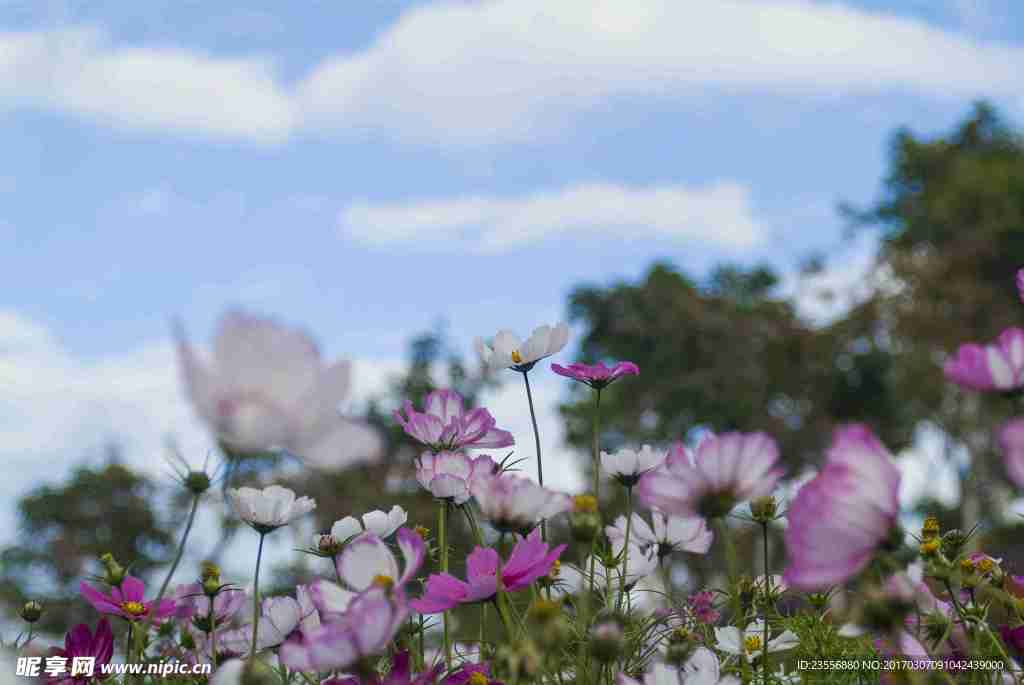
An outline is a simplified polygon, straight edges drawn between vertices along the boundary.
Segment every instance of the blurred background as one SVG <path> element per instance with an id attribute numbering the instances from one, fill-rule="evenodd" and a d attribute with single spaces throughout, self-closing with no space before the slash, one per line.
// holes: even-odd
<path id="1" fill-rule="evenodd" d="M 515 374 L 482 376 L 472 339 L 567 319 L 574 334 L 556 361 L 632 360 L 642 371 L 604 394 L 603 446 L 688 440 L 704 430 L 767 430 L 779 440 L 789 474 L 797 478 L 819 464 L 834 424 L 867 421 L 899 455 L 908 523 L 925 511 L 939 515 L 945 527 L 980 524 L 986 550 L 1024 569 L 1018 504 L 993 445 L 993 430 L 1017 409 L 1013 398 L 962 393 L 942 379 L 941 362 L 962 342 L 989 339 L 1024 319 L 1012 275 L 1024 262 L 1024 143 L 1020 135 L 1024 50 L 1024 9 L 1010 0 L 615 2 L 265 2 L 0 1 L 0 141 L 0 517 L 0 598 L 9 617 L 27 596 L 48 606 L 43 628 L 55 632 L 88 613 L 74 598 L 79 579 L 98 570 L 97 555 L 109 551 L 143 575 L 168 562 L 187 513 L 165 458 L 174 451 L 196 466 L 221 456 L 184 397 L 169 330 L 178 318 L 200 349 L 207 346 L 220 312 L 236 305 L 309 330 L 328 359 L 352 359 L 355 386 L 342 410 L 375 424 L 387 446 L 378 460 L 342 471 L 307 471 L 285 454 L 249 462 L 238 482 L 284 482 L 320 502 L 314 518 L 272 539 L 273 583 L 310 577 L 324 562 L 293 552 L 342 515 L 402 504 L 414 523 L 432 524 L 433 506 L 410 478 L 414 447 L 397 431 L 389 411 L 435 387 L 454 387 L 513 432 L 527 473 L 534 469 L 529 414 Z M 586 397 L 543 363 L 533 374 L 549 485 L 578 493 L 584 486 L 590 436 Z M 194 579 L 199 560 L 217 558 L 233 581 L 245 584 L 256 536 L 234 528 L 217 491 L 209 494 L 177 581 Z M 694 587 L 713 561 L 680 559 L 679 587 Z"/>

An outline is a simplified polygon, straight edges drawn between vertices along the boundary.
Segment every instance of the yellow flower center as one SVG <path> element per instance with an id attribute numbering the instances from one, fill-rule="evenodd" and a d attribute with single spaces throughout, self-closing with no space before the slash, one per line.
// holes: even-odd
<path id="1" fill-rule="evenodd" d="M 992 571 L 994 567 L 994 563 L 992 559 L 988 557 L 984 557 L 977 562 L 976 567 L 983 573 L 988 573 Z"/>
<path id="2" fill-rule="evenodd" d="M 139 616 L 145 613 L 146 609 L 142 603 L 134 601 L 129 601 L 121 604 L 121 608 L 127 613 L 133 616 Z"/>
<path id="3" fill-rule="evenodd" d="M 925 539 L 931 539 L 937 536 L 940 531 L 940 525 L 938 519 L 933 516 L 928 516 L 924 522 L 921 531 L 922 537 Z"/>
<path id="4" fill-rule="evenodd" d="M 513 350 L 511 354 L 511 358 L 514 363 L 518 364 L 522 363 L 522 358 L 520 354 L 517 350 Z"/>
<path id="5" fill-rule="evenodd" d="M 429 529 L 422 525 L 418 525 L 414 528 L 414 532 L 422 539 L 426 540 L 430 533 Z"/>
<path id="6" fill-rule="evenodd" d="M 970 574 L 974 572 L 975 566 L 972 560 L 968 558 L 966 558 L 960 561 L 961 571 L 966 574 Z"/>
<path id="7" fill-rule="evenodd" d="M 589 495 L 578 495 L 573 498 L 573 507 L 574 511 L 579 512 L 593 513 L 597 512 L 598 504 L 596 497 Z"/>
<path id="8" fill-rule="evenodd" d="M 560 573 L 560 562 L 557 558 L 553 563 L 549 572 L 549 577 L 553 579 L 558 577 Z"/>
<path id="9" fill-rule="evenodd" d="M 939 549 L 941 544 L 939 538 L 934 538 L 923 542 L 922 542 L 919 549 L 922 555 L 930 555 L 936 553 Z"/>
<path id="10" fill-rule="evenodd" d="M 762 648 L 762 640 L 760 636 L 752 635 L 746 637 L 744 641 L 744 646 L 747 653 L 752 653 L 760 651 Z"/>
<path id="11" fill-rule="evenodd" d="M 373 578 L 372 585 L 389 591 L 394 585 L 394 580 L 390 577 L 382 574 L 378 574 Z"/>
<path id="12" fill-rule="evenodd" d="M 478 671 L 473 673 L 472 673 L 469 679 L 469 685 L 488 685 L 489 682 L 487 676 L 482 673 Z"/>

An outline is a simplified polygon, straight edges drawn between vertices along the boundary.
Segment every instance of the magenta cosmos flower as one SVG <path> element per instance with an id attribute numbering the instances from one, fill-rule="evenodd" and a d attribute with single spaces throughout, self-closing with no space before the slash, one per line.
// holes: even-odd
<path id="1" fill-rule="evenodd" d="M 113 634 L 107 619 L 100 619 L 94 634 L 86 624 L 79 624 L 66 634 L 64 648 L 52 648 L 47 656 L 60 657 L 67 660 L 67 671 L 59 676 L 46 679 L 52 685 L 78 685 L 92 679 L 105 679 L 107 674 L 102 673 L 102 666 L 110 662 L 113 652 Z M 82 674 L 70 677 L 70 668 L 74 658 L 94 658 L 93 674 L 89 677 Z"/>
<path id="2" fill-rule="evenodd" d="M 1007 472 L 1012 482 L 1019 487 L 1024 487 L 1024 417 L 1018 417 L 1008 421 L 1000 430 L 998 437 L 998 442 L 1003 455 Z"/>
<path id="3" fill-rule="evenodd" d="M 789 562 L 783 578 L 789 586 L 803 590 L 816 590 L 840 583 L 861 571 L 889 538 L 895 526 L 899 509 L 898 493 L 900 474 L 887 450 L 865 425 L 849 425 L 837 429 L 824 466 L 818 475 L 801 488 L 789 508 L 785 540 Z"/>
<path id="4" fill-rule="evenodd" d="M 603 389 L 626 375 L 639 375 L 639 368 L 635 363 L 627 361 L 621 361 L 608 368 L 602 361 L 592 365 L 573 363 L 566 367 L 556 363 L 551 365 L 552 370 L 557 374 L 574 380 L 587 385 L 596 390 Z"/>
<path id="5" fill-rule="evenodd" d="M 1024 268 L 1017 271 L 1016 278 L 1016 282 L 1021 300 L 1024 301 Z"/>
<path id="6" fill-rule="evenodd" d="M 514 445 L 514 438 L 510 432 L 496 428 L 496 421 L 484 407 L 467 411 L 464 406 L 463 399 L 458 393 L 448 389 L 432 391 L 425 397 L 423 412 L 417 412 L 411 401 L 406 400 L 403 407 L 404 415 L 399 411 L 393 412 L 393 417 L 403 428 L 406 434 L 437 452 L 458 450 L 468 448 L 502 448 Z"/>
<path id="7" fill-rule="evenodd" d="M 115 615 L 133 621 L 145 618 L 153 611 L 155 618 L 162 618 L 175 613 L 175 602 L 171 599 L 163 599 L 154 611 L 153 602 L 146 602 L 144 598 L 145 594 L 144 582 L 130 575 L 125 577 L 120 586 L 112 586 L 109 595 L 104 594 L 84 581 L 80 582 L 80 592 L 92 605 L 96 610 L 103 614 Z"/>
<path id="8" fill-rule="evenodd" d="M 726 515 L 738 503 L 771 494 L 783 472 L 775 466 L 779 456 L 777 445 L 771 437 L 762 433 L 727 433 L 717 436 L 710 436 L 701 442 L 693 456 L 679 443 L 675 446 L 662 466 L 648 472 L 641 477 L 637 489 L 642 502 L 667 514 L 683 517 L 698 516 L 712 518 Z"/>
<path id="9" fill-rule="evenodd" d="M 225 588 L 220 591 L 213 600 L 213 617 L 215 625 L 211 626 L 208 622 L 210 617 L 210 600 L 199 583 L 191 583 L 177 586 L 174 595 L 176 605 L 175 617 L 183 621 L 191 621 L 206 632 L 224 623 L 235 615 L 246 603 L 246 593 L 239 589 Z"/>
<path id="10" fill-rule="evenodd" d="M 945 376 L 951 381 L 963 387 L 978 391 L 1006 391 L 1020 388 L 1024 383 L 1024 329 L 1010 328 L 1001 333 L 995 342 L 985 345 L 973 343 L 962 345 L 955 355 L 946 362 L 944 369 Z"/>
<path id="11" fill-rule="evenodd" d="M 438 664 L 432 668 L 417 675 L 411 673 L 409 652 L 403 651 L 395 655 L 386 676 L 373 676 L 333 678 L 324 682 L 323 685 L 464 685 L 471 682 L 472 675 L 479 672 L 483 677 L 482 681 L 490 685 L 501 685 L 488 679 L 489 669 L 488 664 L 465 664 L 442 679 L 445 664 Z"/>
<path id="12" fill-rule="evenodd" d="M 520 539 L 515 546 L 507 562 L 503 565 L 495 549 L 477 546 L 467 557 L 467 582 L 446 573 L 431 575 L 427 580 L 424 594 L 421 598 L 410 603 L 413 609 L 424 614 L 438 613 L 449 610 L 460 604 L 488 601 L 497 594 L 499 579 L 505 591 L 515 591 L 527 587 L 539 578 L 547 574 L 566 546 L 560 545 L 552 549 L 541 539 L 539 531 L 535 530 L 528 536 Z"/>

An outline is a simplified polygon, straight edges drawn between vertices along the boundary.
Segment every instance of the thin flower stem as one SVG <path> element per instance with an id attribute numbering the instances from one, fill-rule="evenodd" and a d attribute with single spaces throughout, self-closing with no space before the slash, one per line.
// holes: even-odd
<path id="1" fill-rule="evenodd" d="M 260 615 L 259 592 L 259 578 L 263 547 L 266 534 L 265 532 L 259 532 L 260 536 L 254 577 L 253 600 L 253 628 L 250 655 L 250 660 L 255 660 L 257 648 L 258 632 Z"/>
<path id="2" fill-rule="evenodd" d="M 594 393 L 595 400 L 594 404 L 592 437 L 593 443 L 592 455 L 593 483 L 594 497 L 600 503 L 600 413 L 601 389 L 596 389 Z"/>
<path id="3" fill-rule="evenodd" d="M 626 487 L 627 510 L 626 529 L 625 534 L 623 551 L 622 572 L 620 579 L 620 595 L 617 600 L 616 607 L 620 610 L 626 591 L 626 587 L 628 568 L 628 560 L 632 521 L 633 510 L 632 489 L 631 485 Z"/>
<path id="4" fill-rule="evenodd" d="M 478 658 L 479 663 L 483 663 L 483 645 L 485 641 L 485 629 L 487 622 L 487 603 L 481 603 L 480 608 L 480 616 Z M 474 536 L 477 545 L 483 546 L 483 539 L 482 534 L 470 507 L 466 504 L 461 507 L 466 517 Z"/>
<path id="5" fill-rule="evenodd" d="M 442 500 L 440 504 L 438 516 L 438 539 L 440 551 L 440 563 L 442 573 L 447 573 L 449 569 L 447 534 L 446 530 L 448 505 L 447 501 Z M 452 659 L 449 622 L 449 611 L 444 611 L 442 615 L 443 623 L 443 643 L 444 647 L 446 668 L 450 669 Z"/>
<path id="6" fill-rule="evenodd" d="M 538 479 L 540 486 L 544 485 L 542 461 L 541 446 L 538 427 L 529 379 L 528 371 L 522 371 L 528 402 L 534 435 L 537 458 Z M 546 521 L 541 521 L 541 528 L 542 540 L 547 542 L 546 525 Z"/>
<path id="7" fill-rule="evenodd" d="M 715 519 L 717 531 L 717 536 L 724 546 L 727 565 L 727 573 L 730 589 L 730 594 L 733 600 L 733 621 L 742 632 L 744 630 L 743 619 L 737 584 L 737 557 L 735 548 L 725 516 Z"/>
<path id="8" fill-rule="evenodd" d="M 764 595 L 763 604 L 764 608 L 763 625 L 763 650 L 761 667 L 764 685 L 768 685 L 768 646 L 769 638 L 768 609 L 771 596 L 771 578 L 769 570 L 769 546 L 768 521 L 761 521 L 763 545 L 764 577 Z"/>
<path id="9" fill-rule="evenodd" d="M 211 658 L 213 670 L 216 670 L 217 666 L 216 639 L 217 635 L 214 608 L 215 597 L 209 597 L 208 624 L 210 626 L 211 630 L 209 634 Z"/>

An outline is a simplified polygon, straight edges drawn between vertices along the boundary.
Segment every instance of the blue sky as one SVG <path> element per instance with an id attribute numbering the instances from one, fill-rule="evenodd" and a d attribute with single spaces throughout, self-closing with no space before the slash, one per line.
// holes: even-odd
<path id="1" fill-rule="evenodd" d="M 8 1 L 0 3 L 0 137 L 0 414 L 0 455 L 20 474 L 0 487 L 0 498 L 9 500 L 43 474 L 54 474 L 114 433 L 124 434 L 140 463 L 151 464 L 166 433 L 203 439 L 179 393 L 167 336 L 170 317 L 181 316 L 193 337 L 203 343 L 224 306 L 241 304 L 310 328 L 330 354 L 354 358 L 362 396 L 380 386 L 412 335 L 444 317 L 458 344 L 507 326 L 522 331 L 564 315 L 565 296 L 575 284 L 638 277 L 656 257 L 702 275 L 716 261 L 771 262 L 786 272 L 811 251 L 826 250 L 841 275 L 862 262 L 871 244 L 843 245 L 836 203 L 867 204 L 879 191 L 890 134 L 902 124 L 924 133 L 949 129 L 979 95 L 988 97 L 1019 121 L 1024 61 L 1024 8 L 1008 0 L 950 0 L 848 3 L 777 0 L 562 2 L 305 3 Z M 549 412 L 561 385 L 550 385 Z"/>

